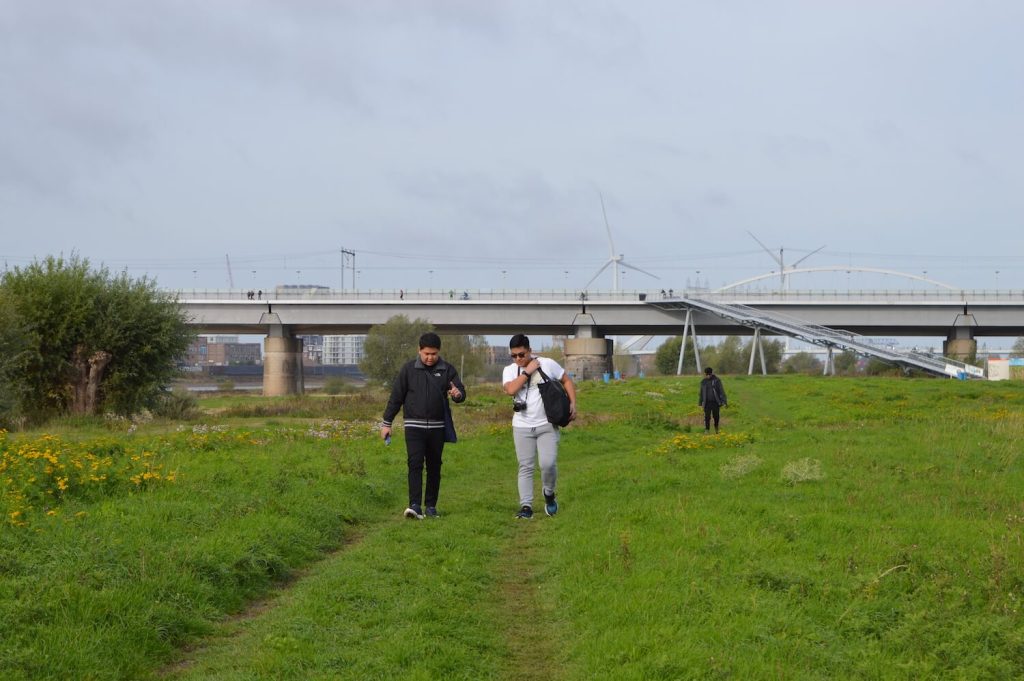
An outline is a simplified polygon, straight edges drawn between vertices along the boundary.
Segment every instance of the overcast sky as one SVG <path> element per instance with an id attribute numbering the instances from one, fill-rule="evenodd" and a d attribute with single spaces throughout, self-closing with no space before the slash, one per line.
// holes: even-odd
<path id="1" fill-rule="evenodd" d="M 965 288 L 1024 288 L 1024 4 L 1016 0 L 791 0 L 651 1 L 325 1 L 0 0 L 0 255 L 6 268 L 73 251 L 109 268 L 154 276 L 164 287 L 228 287 L 227 254 L 236 286 L 268 288 L 280 282 L 340 286 L 341 247 L 354 251 L 359 288 L 583 287 L 610 255 L 600 199 L 604 200 L 617 254 L 661 279 L 626 271 L 623 288 L 682 288 L 689 282 L 719 286 L 778 267 L 747 232 L 792 262 L 825 245 L 801 264 L 876 267 L 922 274 Z M 791 286 L 914 288 L 912 281 L 842 274 L 795 278 Z M 591 288 L 612 288 L 610 269 Z"/>

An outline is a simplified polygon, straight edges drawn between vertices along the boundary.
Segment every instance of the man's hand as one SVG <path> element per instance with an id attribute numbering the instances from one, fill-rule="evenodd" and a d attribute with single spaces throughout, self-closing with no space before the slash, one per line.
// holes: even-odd
<path id="1" fill-rule="evenodd" d="M 570 402 L 570 412 L 569 421 L 571 422 L 577 418 L 577 410 L 575 402 Z"/>
<path id="2" fill-rule="evenodd" d="M 524 372 L 532 374 L 540 368 L 540 362 L 536 359 L 532 359 L 523 369 Z"/>
<path id="3" fill-rule="evenodd" d="M 386 440 L 390 438 L 391 432 L 391 428 L 387 426 L 382 426 L 380 429 L 380 435 L 382 440 Z"/>
<path id="4" fill-rule="evenodd" d="M 450 383 L 450 387 L 448 391 L 448 395 L 454 399 L 457 399 L 461 397 L 462 393 L 455 385 L 453 381 Z"/>

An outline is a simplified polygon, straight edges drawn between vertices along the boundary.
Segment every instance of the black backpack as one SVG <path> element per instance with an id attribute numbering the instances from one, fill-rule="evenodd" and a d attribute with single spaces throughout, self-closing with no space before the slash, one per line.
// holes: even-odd
<path id="1" fill-rule="evenodd" d="M 548 422 L 560 427 L 568 426 L 570 420 L 570 402 L 566 391 L 561 381 L 553 381 L 545 374 L 543 370 L 538 368 L 544 381 L 537 386 L 541 396 Z"/>

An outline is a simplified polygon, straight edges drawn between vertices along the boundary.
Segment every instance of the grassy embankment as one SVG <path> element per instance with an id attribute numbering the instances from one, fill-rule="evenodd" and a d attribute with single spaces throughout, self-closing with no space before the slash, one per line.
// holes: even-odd
<path id="1" fill-rule="evenodd" d="M 251 397 L 203 401 L 210 413 L 196 424 L 144 424 L 132 433 L 78 425 L 50 434 L 8 434 L 0 446 L 8 461 L 0 477 L 5 524 L 0 533 L 0 678 L 363 679 L 824 678 L 1021 678 L 1024 674 L 1024 467 L 1020 451 L 1024 425 L 1024 389 L 1016 385 L 927 380 L 726 377 L 731 402 L 722 436 L 704 437 L 695 405 L 696 378 L 660 379 L 581 387 L 582 422 L 566 430 L 560 459 L 562 512 L 556 517 L 515 522 L 515 474 L 505 397 L 481 388 L 456 410 L 461 442 L 447 449 L 440 521 L 412 522 L 398 518 L 404 503 L 404 459 L 400 438 L 387 450 L 372 436 L 382 394 L 277 401 Z"/>

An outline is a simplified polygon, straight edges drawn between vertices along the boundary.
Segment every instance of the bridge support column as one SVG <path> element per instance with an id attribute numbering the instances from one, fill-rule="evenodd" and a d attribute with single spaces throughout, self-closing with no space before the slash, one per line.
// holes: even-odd
<path id="1" fill-rule="evenodd" d="M 304 392 L 303 366 L 302 362 L 303 350 L 303 340 L 292 336 L 288 327 L 281 325 L 278 315 L 274 313 L 265 313 L 261 321 L 269 324 L 269 332 L 264 342 L 263 395 L 270 396 L 300 394 Z"/>
<path id="2" fill-rule="evenodd" d="M 599 377 L 612 371 L 613 343 L 611 339 L 603 338 L 571 338 L 565 340 L 565 357 L 566 369 L 578 380 L 582 380 Z"/>
<path id="3" fill-rule="evenodd" d="M 943 346 L 943 356 L 965 362 L 973 362 L 977 352 L 977 343 L 973 336 L 973 329 L 977 324 L 972 313 L 968 312 L 966 304 L 962 314 L 958 314 Z"/>
<path id="4" fill-rule="evenodd" d="M 693 308 L 687 308 L 683 334 L 678 359 L 676 371 L 676 376 L 681 375 L 685 352 L 687 336 L 689 333 L 690 335 L 694 352 L 696 369 L 699 376 L 702 372 L 701 363 L 698 346 L 696 338 L 696 330 L 693 321 Z"/>
<path id="5" fill-rule="evenodd" d="M 614 352 L 613 341 L 599 336 L 592 316 L 586 313 L 585 308 L 583 313 L 576 316 L 575 337 L 566 339 L 565 344 L 565 367 L 577 381 L 599 377 L 606 373 L 611 373 L 613 369 L 613 356 Z"/>
<path id="6" fill-rule="evenodd" d="M 748 375 L 752 375 L 756 356 L 759 351 L 760 353 L 762 375 L 767 375 L 766 364 L 760 327 L 755 327 L 753 337 L 751 343 L 751 353 L 748 368 Z"/>
<path id="7" fill-rule="evenodd" d="M 977 341 L 972 338 L 949 338 L 943 342 L 943 356 L 965 362 L 973 362 L 977 353 Z"/>

